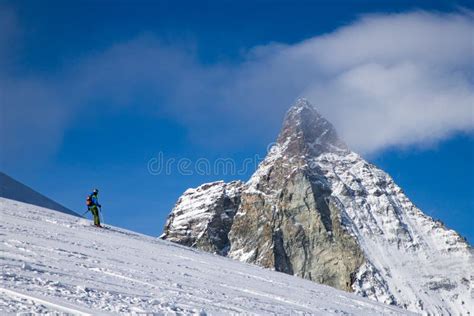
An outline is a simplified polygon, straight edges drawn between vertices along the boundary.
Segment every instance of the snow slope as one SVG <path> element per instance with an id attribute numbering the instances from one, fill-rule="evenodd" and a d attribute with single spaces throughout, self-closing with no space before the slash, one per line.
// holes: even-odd
<path id="1" fill-rule="evenodd" d="M 363 315 L 404 315 L 409 313 L 392 306 L 385 305 L 306 280 L 239 262 L 118 228 L 100 229 L 93 227 L 87 220 L 21 202 L 0 198 L 0 253 L 1 276 L 0 314 L 26 311 L 43 313 L 58 312 L 82 315 L 112 313 L 136 313 L 151 312 L 171 314 L 177 313 L 192 314 L 232 314 L 239 313 L 276 314 Z"/>

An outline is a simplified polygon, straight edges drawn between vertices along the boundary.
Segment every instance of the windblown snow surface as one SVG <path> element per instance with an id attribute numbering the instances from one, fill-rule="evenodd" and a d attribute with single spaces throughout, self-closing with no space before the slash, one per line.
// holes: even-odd
<path id="1" fill-rule="evenodd" d="M 138 314 L 145 313 L 168 314 L 230 314 L 243 313 L 268 314 L 367 315 L 406 315 L 410 312 L 379 303 L 296 277 L 264 269 L 251 265 L 118 228 L 101 229 L 93 227 L 90 221 L 36 206 L 6 199 L 0 197 L 0 259 L 1 267 L 0 302 L 0 314 L 27 312 L 43 313 L 92 314 L 123 313 Z"/>

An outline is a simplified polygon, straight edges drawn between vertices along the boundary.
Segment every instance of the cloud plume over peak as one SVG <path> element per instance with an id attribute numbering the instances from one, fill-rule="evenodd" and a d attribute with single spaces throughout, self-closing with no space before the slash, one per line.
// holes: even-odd
<path id="1" fill-rule="evenodd" d="M 318 36 L 292 46 L 277 45 L 272 52 L 270 47 L 259 48 L 263 57 L 254 61 L 248 66 L 252 82 L 272 82 L 267 95 L 271 95 L 272 88 L 287 91 L 306 97 L 325 115 L 334 123 L 344 138 L 355 150 L 371 153 L 393 146 L 431 143 L 460 131 L 471 131 L 473 127 L 474 86 L 472 81 L 474 66 L 474 24 L 471 11 L 464 14 L 433 14 L 425 11 L 392 15 L 369 15 L 352 24 L 329 34 Z M 252 85 L 242 90 L 252 90 Z"/>
<path id="2" fill-rule="evenodd" d="M 29 134 L 36 143 L 57 140 L 66 127 L 64 122 L 88 106 L 94 99 L 107 99 L 111 105 L 136 106 L 135 97 L 146 95 L 150 101 L 143 106 L 152 112 L 172 117 L 189 127 L 196 139 L 219 143 L 230 137 L 243 144 L 253 139 L 252 135 L 275 136 L 285 110 L 299 96 L 307 97 L 336 127 L 342 136 L 353 149 L 365 153 L 374 153 L 392 146 L 421 145 L 438 141 L 458 132 L 471 132 L 474 127 L 473 107 L 474 103 L 474 20 L 472 11 L 446 14 L 417 11 L 409 13 L 363 16 L 353 23 L 327 34 L 316 36 L 296 44 L 274 43 L 251 48 L 241 62 L 202 64 L 192 51 L 161 42 L 152 36 L 142 37 L 127 42 L 117 43 L 110 48 L 78 61 L 75 65 L 65 65 L 65 70 L 47 80 L 40 77 L 12 80 L 0 72 L 2 87 L 2 112 L 12 114 L 20 102 L 22 109 L 37 109 L 43 106 L 56 108 L 63 122 L 56 124 L 48 120 L 48 129 L 44 130 L 39 124 L 28 124 L 29 118 L 15 117 L 15 127 L 8 124 L 1 131 L 11 136 L 1 142 L 7 147 Z M 35 87 L 30 91 L 24 91 L 27 86 Z"/>

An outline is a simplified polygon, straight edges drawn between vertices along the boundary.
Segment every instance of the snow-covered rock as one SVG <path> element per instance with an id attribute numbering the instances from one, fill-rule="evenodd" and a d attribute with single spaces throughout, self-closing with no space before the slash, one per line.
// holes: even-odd
<path id="1" fill-rule="evenodd" d="M 447 228 L 423 213 L 410 201 L 389 175 L 352 152 L 342 156 L 329 153 L 313 159 L 312 163 L 324 173 L 333 195 L 338 199 L 344 219 L 346 229 L 357 239 L 366 259 L 365 264 L 358 270 L 353 287 L 356 293 L 382 302 L 396 304 L 411 310 L 435 315 L 446 314 L 467 315 L 474 310 L 474 303 L 471 294 L 471 282 L 474 264 L 472 247 L 454 231 Z"/>
<path id="2" fill-rule="evenodd" d="M 65 315 L 231 315 L 239 314 L 276 315 L 395 315 L 409 314 L 397 308 L 379 303 L 296 277 L 232 260 L 115 227 L 104 229 L 93 227 L 90 221 L 36 206 L 6 199 L 0 198 L 0 268 L 0 315 L 20 314 Z"/>
<path id="3" fill-rule="evenodd" d="M 237 180 L 226 184 L 220 181 L 211 183 L 204 184 L 195 189 L 188 189 L 179 199 L 169 216 L 165 225 L 164 232 L 161 238 L 188 246 L 194 247 L 214 253 L 226 255 L 230 246 L 228 236 L 233 220 L 235 214 L 240 203 L 240 196 L 245 184 Z"/>
<path id="4" fill-rule="evenodd" d="M 384 303 L 399 305 L 409 310 L 430 314 L 469 314 L 474 308 L 471 291 L 473 263 L 472 248 L 455 232 L 445 227 L 416 208 L 387 174 L 351 151 L 338 136 L 332 124 L 325 119 L 304 99 L 300 99 L 291 107 L 286 116 L 277 143 L 242 190 L 237 212 L 234 217 L 229 234 L 230 248 L 228 257 L 295 275 L 359 294 Z M 193 205 L 204 212 L 213 213 L 213 205 Z M 189 216 L 186 221 L 199 221 L 206 227 L 206 222 Z"/>

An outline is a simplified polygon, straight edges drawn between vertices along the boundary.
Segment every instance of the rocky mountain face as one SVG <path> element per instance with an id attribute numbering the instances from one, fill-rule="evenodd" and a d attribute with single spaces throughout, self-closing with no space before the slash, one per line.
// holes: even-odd
<path id="1" fill-rule="evenodd" d="M 384 302 L 427 314 L 469 314 L 474 308 L 470 291 L 473 262 L 471 247 L 455 232 L 448 229 L 416 208 L 387 174 L 348 149 L 331 124 L 325 119 L 304 99 L 300 99 L 288 111 L 276 144 L 248 182 L 212 183 L 185 192 L 170 215 L 162 238 L 298 276 Z"/>

